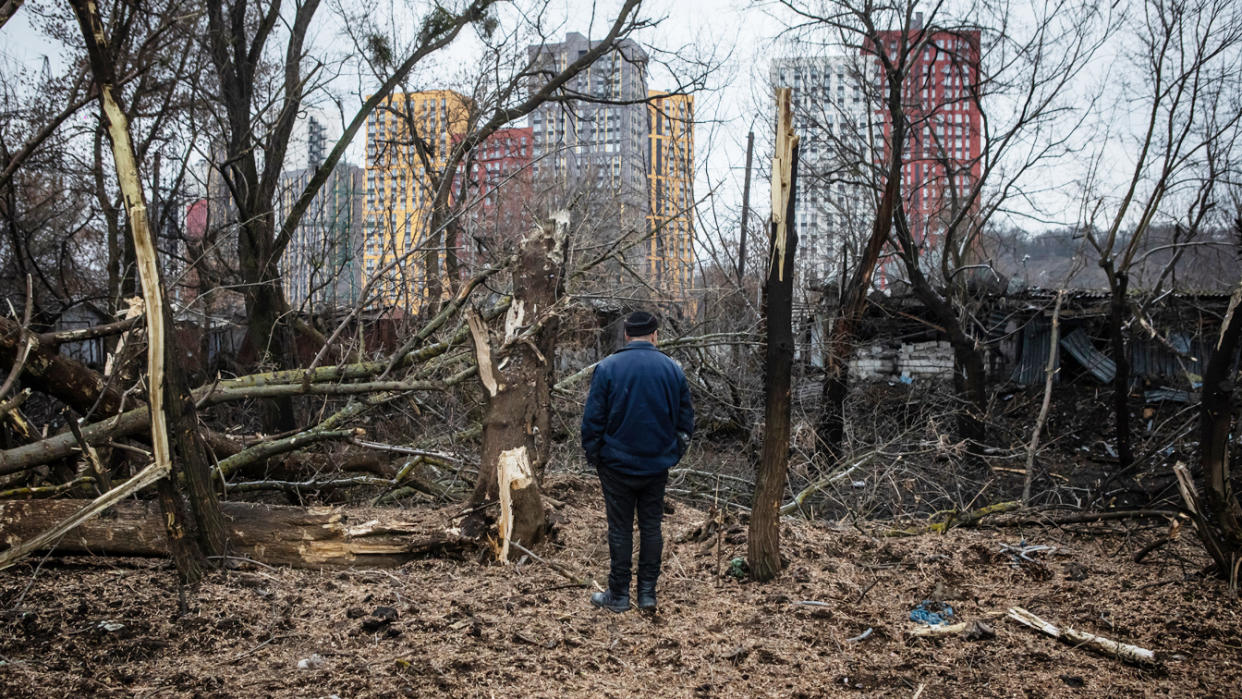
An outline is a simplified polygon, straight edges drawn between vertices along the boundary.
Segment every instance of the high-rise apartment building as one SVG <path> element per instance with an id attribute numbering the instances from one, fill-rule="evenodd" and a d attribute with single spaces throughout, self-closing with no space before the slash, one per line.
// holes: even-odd
<path id="1" fill-rule="evenodd" d="M 432 288 L 448 289 L 447 283 L 430 284 L 430 274 L 440 275 L 446 250 L 444 237 L 430 228 L 435 181 L 443 181 L 446 158 L 452 146 L 467 130 L 470 105 L 468 98 L 448 89 L 393 95 L 370 115 L 367 123 L 364 222 L 364 240 L 362 276 L 364 283 L 374 280 L 371 293 L 381 304 L 416 312 L 425 306 Z"/>
<path id="2" fill-rule="evenodd" d="M 873 217 L 878 173 L 887 160 L 892 134 L 891 116 L 881 98 L 888 93 L 876 51 L 884 51 L 895 57 L 900 48 L 901 31 L 879 32 L 877 45 L 865 47 L 859 54 L 830 57 L 794 57 L 774 60 L 771 71 L 774 84 L 793 88 L 795 127 L 800 135 L 798 197 L 795 207 L 795 224 L 800 237 L 799 270 L 811 286 L 839 280 L 848 261 L 841 258 L 869 234 Z M 952 198 L 961 196 L 980 177 L 981 114 L 971 89 L 978 82 L 980 34 L 976 31 L 933 31 L 918 54 L 911 58 L 907 81 L 903 87 L 906 118 L 911 127 L 904 141 L 901 191 L 916 244 L 927 250 L 939 244 L 942 218 Z M 875 281 L 884 287 L 897 272 L 896 265 L 884 265 Z M 907 44 L 915 43 L 922 28 L 920 14 L 907 35 Z"/>
<path id="3" fill-rule="evenodd" d="M 869 232 L 873 207 L 867 184 L 875 157 L 871 143 L 871 111 L 859 77 L 860 67 L 857 58 L 842 55 L 830 57 L 803 56 L 779 58 L 772 62 L 771 77 L 774 85 L 791 88 L 794 126 L 799 136 L 799 165 L 797 198 L 795 202 L 794 224 L 798 235 L 797 276 L 805 286 L 814 287 L 839 281 L 846 251 Z"/>
<path id="4" fill-rule="evenodd" d="M 547 101 L 529 116 L 534 139 L 534 173 L 540 182 L 558 192 L 577 193 L 585 188 L 602 199 L 601 204 L 614 208 L 621 217 L 620 226 L 623 230 L 640 230 L 645 224 L 647 126 L 647 55 L 634 41 L 621 40 L 617 49 L 603 56 L 567 82 L 562 91 L 566 95 L 578 94 L 593 100 L 608 100 L 616 103 L 575 100 L 571 102 Z M 539 69 L 558 73 L 587 53 L 596 44 L 579 33 L 569 32 L 565 42 L 531 47 L 529 53 Z"/>
<path id="5" fill-rule="evenodd" d="M 681 307 L 690 302 L 690 292 L 693 287 L 694 243 L 694 101 L 692 96 L 651 91 L 648 106 L 648 165 L 647 182 L 649 198 L 648 215 L 648 229 L 651 234 L 647 248 L 646 268 L 650 274 L 650 283 L 675 302 L 674 307 Z"/>
<path id="6" fill-rule="evenodd" d="M 981 174 L 982 116 L 977 99 L 980 63 L 980 31 L 931 31 L 920 52 L 911 61 L 903 93 L 907 121 L 911 127 L 903 146 L 902 189 L 907 215 L 915 242 L 925 248 L 936 248 L 944 225 L 940 219 L 951 209 L 952 199 L 962 200 Z M 879 32 L 877 46 L 866 48 L 877 67 L 879 60 L 875 53 L 883 51 L 894 57 L 901 48 L 902 31 Z M 885 148 L 891 141 L 892 123 L 883 105 L 874 105 L 877 121 L 881 124 Z M 921 12 L 906 36 L 906 45 L 912 45 L 923 30 Z"/>
<path id="7" fill-rule="evenodd" d="M 458 239 L 455 243 L 461 276 L 466 278 L 485 265 L 498 263 L 508 254 L 516 251 L 516 245 L 534 223 L 528 211 L 531 201 L 530 170 L 533 154 L 533 133 L 531 128 L 508 128 L 498 130 L 475 147 L 454 180 L 455 210 L 459 211 Z"/>
<path id="8" fill-rule="evenodd" d="M 350 306 L 359 300 L 362 281 L 362 233 L 363 169 L 344 162 L 337 165 L 311 202 L 293 233 L 281 261 L 282 279 L 287 299 L 292 308 L 311 311 L 332 307 Z M 278 226 L 282 223 L 315 174 L 317 166 L 311 162 L 309 167 L 282 174 L 275 209 Z"/>
<path id="9" fill-rule="evenodd" d="M 648 105 L 647 54 L 628 38 L 569 81 L 558 96 L 572 101 L 549 101 L 534 111 L 530 121 L 535 144 L 533 169 L 536 189 L 561 201 L 584 199 L 589 207 L 593 239 L 582 244 L 608 246 L 628 235 L 632 241 L 650 232 L 651 238 L 636 245 L 621 245 L 624 262 L 604 268 L 599 281 L 599 295 L 670 302 L 669 307 L 683 313 L 693 275 L 693 100 L 682 96 L 654 97 L 660 108 Z M 564 42 L 531 47 L 529 51 L 537 66 L 548 73 L 563 70 L 597 44 L 581 34 L 571 31 Z M 645 277 L 636 281 L 634 272 Z"/>

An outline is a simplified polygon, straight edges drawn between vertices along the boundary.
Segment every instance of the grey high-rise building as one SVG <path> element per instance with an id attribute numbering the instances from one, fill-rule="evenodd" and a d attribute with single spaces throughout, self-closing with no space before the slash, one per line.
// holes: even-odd
<path id="1" fill-rule="evenodd" d="M 534 146 L 532 167 L 536 186 L 562 202 L 585 198 L 597 224 L 592 229 L 603 244 L 625 235 L 640 235 L 646 230 L 648 213 L 647 188 L 648 116 L 647 55 L 636 42 L 626 39 L 573 78 L 555 95 L 570 101 L 546 101 L 530 115 Z M 569 32 L 564 42 L 530 47 L 528 51 L 538 70 L 548 75 L 562 71 L 598 44 L 579 33 Z M 544 85 L 537 77 L 530 85 L 533 92 Z M 637 257 L 643 252 L 639 249 L 632 253 Z"/>
<path id="2" fill-rule="evenodd" d="M 316 195 L 293 233 L 281 263 L 283 282 L 288 302 L 295 309 L 313 311 L 331 307 L 350 306 L 357 302 L 361 291 L 362 235 L 364 176 L 362 168 L 345 163 L 339 163 Z M 283 222 L 315 173 L 316 168 L 304 168 L 283 174 L 276 207 L 276 222 Z"/>

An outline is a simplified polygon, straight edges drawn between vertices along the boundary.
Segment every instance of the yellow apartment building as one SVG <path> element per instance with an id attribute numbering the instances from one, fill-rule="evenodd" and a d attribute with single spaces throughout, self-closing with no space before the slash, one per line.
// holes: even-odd
<path id="1" fill-rule="evenodd" d="M 449 90 L 433 90 L 393 95 L 370 115 L 367 121 L 362 283 L 376 279 L 371 292 L 374 305 L 395 307 L 416 314 L 428 300 L 427 252 L 435 255 L 435 269 L 429 272 L 442 276 L 441 291 L 449 286 L 443 276 L 444 243 L 441 237 L 429 238 L 429 223 L 434 193 L 431 174 L 449 177 L 444 171 L 446 157 L 456 138 L 466 133 L 471 104 L 469 98 Z M 426 146 L 427 158 L 421 157 L 416 144 L 419 140 Z"/>
<path id="2" fill-rule="evenodd" d="M 655 90 L 649 92 L 648 165 L 648 230 L 652 233 L 647 251 L 647 267 L 651 276 L 650 282 L 665 298 L 689 316 L 695 315 L 691 295 L 694 276 L 694 132 L 693 97 L 688 95 L 674 95 Z"/>

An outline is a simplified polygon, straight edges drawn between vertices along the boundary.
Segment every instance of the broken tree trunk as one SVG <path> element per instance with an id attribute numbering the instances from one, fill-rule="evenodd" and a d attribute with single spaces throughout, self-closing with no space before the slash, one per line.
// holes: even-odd
<path id="1" fill-rule="evenodd" d="M 779 538 L 779 511 L 786 484 L 791 431 L 790 416 L 791 367 L 794 353 L 792 322 L 793 276 L 797 240 L 794 218 L 796 195 L 798 140 L 792 125 L 791 92 L 787 87 L 777 91 L 778 110 L 777 143 L 772 169 L 772 186 L 773 198 L 770 251 L 764 304 L 766 339 L 765 374 L 765 424 L 762 455 L 757 477 L 748 538 L 748 556 L 751 575 L 759 581 L 771 580 L 781 569 Z"/>
<path id="2" fill-rule="evenodd" d="M 424 530 L 395 516 L 349 526 L 346 514 L 335 508 L 307 508 L 232 502 L 223 502 L 222 507 L 232 555 L 247 557 L 266 564 L 306 568 L 345 566 L 392 567 L 422 557 L 465 550 L 472 544 L 445 531 L 428 535 Z M 99 518 L 83 523 L 60 538 L 41 547 L 61 553 L 82 553 L 133 556 L 168 556 L 169 550 L 162 510 L 154 501 L 128 501 L 117 504 Z M 0 502 L 0 528 L 5 543 L 15 547 L 81 510 L 88 500 L 30 500 Z"/>
<path id="3" fill-rule="evenodd" d="M 568 232 L 568 212 L 559 212 L 523 239 L 513 271 L 513 299 L 505 319 L 502 342 L 494 347 L 485 322 L 476 311 L 469 311 L 468 318 L 480 379 L 486 394 L 486 413 L 483 421 L 479 476 L 469 504 L 476 509 L 462 526 L 469 535 L 480 536 L 486 529 L 489 510 L 480 505 L 500 500 L 497 525 L 500 543 L 499 560 L 507 561 L 510 539 L 531 547 L 541 539 L 547 526 L 537 482 L 547 461 L 550 432 L 550 394 L 557 322 L 555 305 L 563 290 L 563 274 Z"/>
<path id="4" fill-rule="evenodd" d="M 1196 532 L 1215 561 L 1219 574 L 1236 587 L 1239 567 L 1242 563 L 1242 505 L 1233 489 L 1230 468 L 1229 444 L 1235 428 L 1235 413 L 1234 409 L 1236 361 L 1242 338 L 1242 282 L 1233 293 L 1215 348 L 1209 359 L 1203 375 L 1202 400 L 1199 419 L 1200 445 L 1199 459 L 1205 486 L 1205 507 L 1197 516 Z M 1235 222 L 1237 233 L 1242 233 L 1242 218 Z"/>
<path id="5" fill-rule="evenodd" d="M 146 201 L 126 114 L 117 91 L 113 59 L 97 5 L 90 0 L 71 0 L 86 45 L 91 72 L 99 88 L 101 115 L 112 149 L 117 178 L 128 216 L 147 315 L 148 341 L 148 398 L 155 469 L 167 477 L 173 475 L 172 455 L 175 451 L 189 487 L 199 538 L 195 542 L 185 538 L 172 481 L 162 485 L 160 501 L 165 505 L 165 525 L 173 558 L 183 581 L 194 582 L 201 578 L 205 565 L 204 553 L 222 555 L 225 546 L 219 504 L 210 482 L 209 458 L 197 431 L 197 420 L 183 372 L 176 369 L 166 377 L 166 328 L 172 317 L 164 299 L 157 254 L 149 225 Z M 167 422 L 169 417 L 173 423 L 172 440 Z M 171 402 L 165 407 L 165 392 L 171 395 Z"/>

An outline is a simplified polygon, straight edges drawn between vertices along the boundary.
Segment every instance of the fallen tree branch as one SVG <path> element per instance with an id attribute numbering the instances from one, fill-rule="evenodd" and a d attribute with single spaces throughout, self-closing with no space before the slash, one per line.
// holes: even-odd
<path id="1" fill-rule="evenodd" d="M 349 443 L 365 448 L 396 453 L 422 457 L 429 457 L 446 462 L 461 462 L 461 459 L 455 456 L 441 452 L 436 452 L 423 450 L 397 445 L 391 445 L 354 438 Z"/>
<path id="2" fill-rule="evenodd" d="M 583 587 L 595 587 L 599 592 L 604 590 L 595 579 L 578 575 L 567 567 L 561 564 L 542 558 L 525 547 L 519 541 L 510 541 L 509 544 L 531 558 L 548 566 L 558 573 L 578 586 Z"/>
<path id="3" fill-rule="evenodd" d="M 73 434 L 66 432 L 35 443 L 0 451 L 0 476 L 13 473 L 72 454 L 79 446 Z M 82 437 L 89 445 L 111 438 L 131 435 L 141 431 L 149 425 L 149 411 L 144 405 L 98 422 L 82 426 Z M 271 395 L 295 395 L 302 392 L 299 384 L 261 384 L 252 386 L 238 387 L 223 383 L 206 388 L 206 393 L 195 396 L 204 406 Z M 442 381 L 370 382 L 368 389 L 378 390 L 378 386 L 399 387 L 401 391 L 426 390 L 439 390 L 460 383 L 473 376 L 477 369 L 472 366 Z M 367 392 L 357 389 L 358 384 L 333 384 L 347 388 L 320 391 L 324 393 L 350 394 Z M 383 391 L 384 400 L 391 400 L 400 394 Z M 215 390 L 225 385 L 228 390 Z"/>
<path id="4" fill-rule="evenodd" d="M 967 629 L 969 624 L 965 622 L 953 624 L 929 625 L 924 625 L 906 630 L 906 635 L 912 637 L 937 637 L 959 635 Z"/>
<path id="5" fill-rule="evenodd" d="M 1021 608 L 1014 607 L 1008 610 L 1008 617 L 1053 638 L 1064 641 L 1078 647 L 1084 647 L 1131 663 L 1148 665 L 1156 663 L 1156 655 L 1153 651 L 1136 646 L 1119 642 L 1068 627 L 1062 629 Z"/>
<path id="6" fill-rule="evenodd" d="M 782 505 L 779 511 L 781 515 L 788 515 L 800 509 L 805 499 L 814 493 L 821 491 L 830 484 L 847 476 L 858 468 L 874 458 L 874 454 L 860 461 L 845 469 L 838 471 L 814 482 L 801 491 L 788 503 Z"/>
<path id="7" fill-rule="evenodd" d="M 91 326 L 84 328 L 43 333 L 38 335 L 39 343 L 54 348 L 66 343 L 79 342 L 120 334 L 129 331 L 138 325 L 146 317 L 143 311 L 120 320 L 110 323 Z"/>
<path id="8" fill-rule="evenodd" d="M 389 486 L 393 485 L 393 480 L 372 476 L 353 476 L 344 478 L 323 480 L 312 479 L 304 481 L 282 481 L 276 480 L 246 481 L 228 485 L 228 492 L 253 492 L 269 490 L 317 490 L 346 487 L 360 485 L 376 485 Z"/>
<path id="9" fill-rule="evenodd" d="M 54 496 L 71 490 L 81 485 L 94 483 L 96 479 L 90 476 L 83 476 L 62 484 L 46 486 L 23 487 L 0 491 L 0 499 L 6 499 L 41 496 Z"/>
<path id="10" fill-rule="evenodd" d="M 219 477 L 226 478 L 239 469 L 278 454 L 294 451 L 318 442 L 334 440 L 345 440 L 356 434 L 354 429 L 337 430 L 323 429 L 311 429 L 287 438 L 259 443 L 219 462 L 214 475 Z M 229 489 L 234 489 L 238 486 L 232 485 Z"/>
<path id="11" fill-rule="evenodd" d="M 1004 527 L 1027 526 L 1039 526 L 1088 523 L 1131 519 L 1152 518 L 1176 518 L 1182 514 L 1171 510 L 1139 509 L 1137 510 L 1115 510 L 1111 511 L 1078 513 L 1069 515 L 1002 519 L 994 519 L 979 526 L 1000 528 Z"/>
<path id="12" fill-rule="evenodd" d="M 29 388 L 25 388 L 6 400 L 0 402 L 0 417 L 6 416 L 9 412 L 14 410 L 21 406 L 32 393 Z"/>
<path id="13" fill-rule="evenodd" d="M 967 527 L 976 525 L 983 517 L 993 514 L 1012 511 L 1023 507 L 1020 501 L 1008 501 L 991 505 L 962 513 L 955 510 L 948 512 L 945 519 L 916 529 L 891 529 L 881 535 L 889 537 L 914 536 L 925 533 L 945 533 L 950 529 L 956 527 Z"/>

